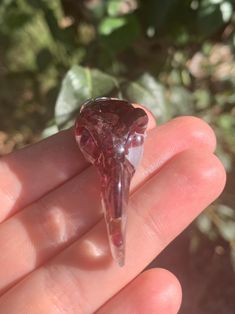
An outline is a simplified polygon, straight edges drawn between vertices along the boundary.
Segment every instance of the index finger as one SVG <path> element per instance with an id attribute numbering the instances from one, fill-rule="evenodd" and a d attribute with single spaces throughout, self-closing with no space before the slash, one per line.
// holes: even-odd
<path id="1" fill-rule="evenodd" d="M 50 191 L 54 189 L 85 169 L 88 165 L 78 147 L 73 134 L 73 129 L 68 129 L 35 144 L 5 156 L 0 159 L 0 197 L 1 201 L 0 206 L 0 223 L 8 217 L 24 207 L 37 200 Z M 155 127 L 155 120 L 153 116 L 149 111 L 142 107 L 147 112 L 149 119 L 148 129 Z"/>

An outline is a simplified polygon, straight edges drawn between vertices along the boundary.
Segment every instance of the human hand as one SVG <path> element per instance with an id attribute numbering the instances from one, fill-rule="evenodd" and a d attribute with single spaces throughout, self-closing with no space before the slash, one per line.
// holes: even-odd
<path id="1" fill-rule="evenodd" d="M 85 162 L 77 147 L 71 130 L 64 131 L 41 142 L 4 157 L 0 161 L 0 285 L 0 313 L 8 314 L 79 313 L 123 313 L 165 313 L 170 314 L 177 313 L 181 300 L 181 290 L 177 279 L 166 270 L 155 269 L 139 274 L 195 217 L 221 193 L 225 182 L 225 173 L 222 165 L 213 154 L 215 147 L 215 138 L 211 129 L 201 120 L 191 117 L 182 117 L 173 120 L 159 127 L 155 127 L 152 119 L 146 140 L 144 158 L 134 177 L 131 188 L 131 197 L 129 201 L 126 252 L 126 262 L 123 268 L 118 267 L 110 256 L 105 226 L 102 217 L 99 192 L 99 179 L 95 169 Z"/>

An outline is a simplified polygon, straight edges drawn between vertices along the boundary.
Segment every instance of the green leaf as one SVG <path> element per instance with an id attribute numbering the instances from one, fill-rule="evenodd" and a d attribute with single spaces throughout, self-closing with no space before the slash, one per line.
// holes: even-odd
<path id="1" fill-rule="evenodd" d="M 180 86 L 175 86 L 170 89 L 170 90 L 169 98 L 170 106 L 169 110 L 171 114 L 171 116 L 186 115 L 190 115 L 194 114 L 193 102 L 193 98 L 191 93 L 185 88 Z"/>
<path id="2" fill-rule="evenodd" d="M 43 139 L 53 135 L 57 133 L 58 131 L 58 127 L 56 125 L 52 125 L 47 127 L 43 130 L 43 131 L 41 135 L 41 136 Z"/>
<path id="3" fill-rule="evenodd" d="M 229 22 L 230 18 L 231 19 L 233 12 L 233 8 L 232 4 L 228 1 L 225 1 L 220 4 L 220 9 L 222 16 L 223 22 L 225 23 Z"/>
<path id="4" fill-rule="evenodd" d="M 142 104 L 148 108 L 157 118 L 160 124 L 168 119 L 167 108 L 165 94 L 165 90 L 162 84 L 157 81 L 149 74 L 145 72 L 138 80 L 134 82 L 128 82 L 122 86 L 123 95 L 129 100 L 134 103 Z"/>
<path id="5" fill-rule="evenodd" d="M 80 5 L 84 15 L 88 16 L 94 21 L 100 20 L 104 17 L 106 9 L 106 1 L 100 1 L 102 0 L 94 1 L 89 1 L 85 0 L 81 1 L 77 1 L 75 0 L 75 4 L 77 2 L 83 2 L 83 5 Z"/>
<path id="6" fill-rule="evenodd" d="M 53 64 L 53 56 L 48 48 L 42 48 L 38 53 L 36 59 L 37 65 L 40 71 L 47 69 L 50 64 Z"/>
<path id="7" fill-rule="evenodd" d="M 223 25 L 224 24 L 223 17 L 221 9 L 220 4 L 212 4 L 207 2 L 209 1 L 205 0 L 201 2 L 198 12 L 197 19 L 197 26 L 198 32 L 201 37 L 207 37 L 212 35 L 218 31 Z"/>
<path id="8" fill-rule="evenodd" d="M 109 16 L 121 16 L 132 13 L 134 11 L 137 9 L 138 5 L 136 0 L 108 0 L 107 7 L 107 12 Z"/>
<path id="9" fill-rule="evenodd" d="M 112 0 L 110 2 L 109 0 L 107 7 L 107 11 L 110 17 L 111 16 L 118 16 L 120 12 L 120 8 L 122 4 L 122 1 Z"/>
<path id="10" fill-rule="evenodd" d="M 63 81 L 61 90 L 58 97 L 55 108 L 55 116 L 56 124 L 61 128 L 65 128 L 72 125 L 75 117 L 78 112 L 81 105 L 86 99 L 102 96 L 108 96 L 118 85 L 117 81 L 113 77 L 102 72 L 96 69 L 91 69 L 79 66 L 73 66 L 68 72 L 65 77 Z"/>
<path id="11" fill-rule="evenodd" d="M 108 35 L 112 33 L 115 30 L 125 25 L 127 21 L 126 20 L 124 17 L 107 17 L 102 20 L 99 26 L 99 33 L 102 35 Z"/>
<path id="12" fill-rule="evenodd" d="M 157 30 L 162 29 L 167 22 L 170 22 L 168 18 L 170 13 L 173 8 L 175 8 L 175 4 L 179 1 L 177 0 L 166 0 L 162 1 L 151 0 L 147 1 L 142 1 L 141 3 L 141 7 L 140 14 L 146 26 L 155 26 Z"/>
<path id="13" fill-rule="evenodd" d="M 45 20 L 47 24 L 51 34 L 53 38 L 53 39 L 58 40 L 62 39 L 61 38 L 61 34 L 62 32 L 58 25 L 57 19 L 55 15 L 55 11 L 54 13 L 53 10 L 48 7 L 45 6 L 44 10 L 44 14 Z"/>
<path id="14" fill-rule="evenodd" d="M 220 115 L 218 119 L 217 118 L 217 122 L 221 129 L 227 130 L 230 131 L 234 129 L 235 129 L 235 117 L 233 115 L 225 113 L 225 114 Z"/>
<path id="15" fill-rule="evenodd" d="M 202 110 L 208 108 L 211 102 L 211 97 L 210 92 L 206 89 L 197 89 L 193 94 L 194 99 L 196 104 L 197 109 Z"/>
<path id="16" fill-rule="evenodd" d="M 228 241 L 234 241 L 235 239 L 235 221 L 231 221 L 223 222 L 222 223 L 222 220 L 218 226 L 220 233 L 223 238 Z"/>
<path id="17" fill-rule="evenodd" d="M 219 204 L 217 208 L 216 209 L 216 210 L 220 216 L 223 220 L 229 219 L 233 219 L 235 222 L 235 209 L 232 208 L 226 205 L 220 204 Z"/>
<path id="18" fill-rule="evenodd" d="M 212 227 L 212 223 L 210 219 L 206 213 L 201 214 L 197 219 L 196 222 L 198 228 L 203 234 L 207 234 L 211 231 Z"/>
<path id="19" fill-rule="evenodd" d="M 27 4 L 29 5 L 34 9 L 44 9 L 45 7 L 45 5 L 42 0 L 27 0 Z"/>
<path id="20" fill-rule="evenodd" d="M 5 25 L 2 26 L 6 27 L 9 31 L 17 30 L 21 28 L 22 28 L 33 19 L 33 15 L 27 13 L 14 11 L 12 10 L 13 11 L 9 11 L 5 16 Z"/>
<path id="21" fill-rule="evenodd" d="M 73 31 L 71 27 L 68 29 L 62 29 L 59 27 L 58 20 L 58 15 L 54 7 L 58 7 L 58 4 L 51 5 L 51 3 L 47 1 L 39 0 L 29 0 L 29 5 L 33 7 L 35 9 L 42 11 L 44 19 L 50 32 L 50 34 L 55 41 L 59 41 L 65 44 L 69 41 L 73 40 Z"/>
<path id="22" fill-rule="evenodd" d="M 101 34 L 101 39 L 104 45 L 109 52 L 113 54 L 123 51 L 131 47 L 132 43 L 137 39 L 140 34 L 140 26 L 138 20 L 134 14 L 129 15 L 124 17 L 114 18 L 108 18 L 113 20 L 112 25 L 105 24 L 105 28 L 103 25 L 100 31 L 104 32 Z"/>

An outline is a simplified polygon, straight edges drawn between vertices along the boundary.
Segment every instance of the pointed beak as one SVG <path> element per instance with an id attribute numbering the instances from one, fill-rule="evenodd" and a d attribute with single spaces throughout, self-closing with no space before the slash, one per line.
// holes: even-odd
<path id="1" fill-rule="evenodd" d="M 105 215 L 106 222 L 110 245 L 112 255 L 119 265 L 119 266 L 123 266 L 125 261 L 125 233 L 127 217 L 126 213 L 130 186 L 130 182 L 132 175 L 125 162 L 121 163 L 114 163 L 107 171 L 107 173 L 103 180 L 102 185 L 102 198 Z"/>

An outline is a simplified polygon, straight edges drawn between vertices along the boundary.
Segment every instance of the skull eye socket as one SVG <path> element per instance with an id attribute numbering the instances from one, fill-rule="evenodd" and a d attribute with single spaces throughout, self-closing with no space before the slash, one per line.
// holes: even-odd
<path id="1" fill-rule="evenodd" d="M 89 162 L 94 163 L 96 159 L 97 159 L 99 155 L 99 151 L 96 143 L 92 135 L 91 134 L 86 128 L 81 128 L 83 129 L 79 130 L 79 135 L 76 136 L 76 139 L 78 143 L 80 146 L 80 148 L 85 156 Z"/>
<path id="2" fill-rule="evenodd" d="M 140 162 L 143 155 L 143 150 L 144 136 L 145 138 L 144 134 L 136 133 L 135 131 L 135 133 L 129 136 L 127 144 L 127 152 L 126 157 L 129 161 L 134 167 L 136 169 Z"/>

